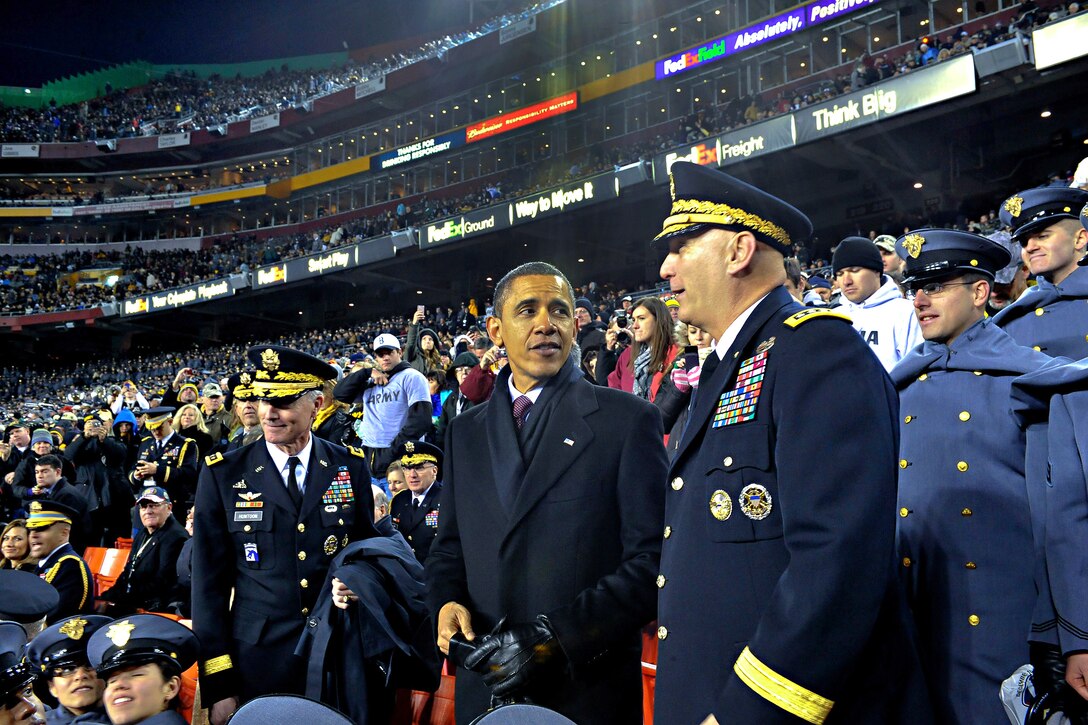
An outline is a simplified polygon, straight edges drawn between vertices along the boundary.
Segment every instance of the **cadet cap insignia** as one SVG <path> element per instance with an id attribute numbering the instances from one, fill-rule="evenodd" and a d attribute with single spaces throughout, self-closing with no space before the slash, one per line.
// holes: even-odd
<path id="1" fill-rule="evenodd" d="M 113 642 L 118 647 L 124 647 L 128 642 L 135 627 L 127 619 L 110 625 L 106 632 L 105 636 Z"/>
<path id="2" fill-rule="evenodd" d="M 277 352 L 271 349 L 266 349 L 261 354 L 261 362 L 264 368 L 270 371 L 276 371 L 280 366 L 280 360 Z"/>
<path id="3" fill-rule="evenodd" d="M 764 520 L 772 511 L 772 498 L 766 487 L 758 484 L 750 484 L 743 489 L 739 497 L 739 501 L 742 512 L 749 518 L 753 520 Z"/>
<path id="4" fill-rule="evenodd" d="M 820 318 L 829 318 L 842 320 L 852 324 L 852 320 L 846 315 L 826 309 L 820 308 L 808 308 L 792 315 L 784 320 L 784 324 L 788 327 L 795 328 L 811 319 Z"/>
<path id="5" fill-rule="evenodd" d="M 58 631 L 73 640 L 80 640 L 83 635 L 85 626 L 89 623 L 87 620 L 80 618 L 73 618 L 61 626 Z"/>
<path id="6" fill-rule="evenodd" d="M 1017 218 L 1021 213 L 1024 199 L 1019 195 L 1008 198 L 1004 203 L 1004 208 L 1013 218 Z"/>
<path id="7" fill-rule="evenodd" d="M 926 241 L 924 237 L 919 234 L 908 234 L 903 240 L 903 244 L 904 248 L 911 257 L 917 259 L 921 252 L 922 248 Z"/>

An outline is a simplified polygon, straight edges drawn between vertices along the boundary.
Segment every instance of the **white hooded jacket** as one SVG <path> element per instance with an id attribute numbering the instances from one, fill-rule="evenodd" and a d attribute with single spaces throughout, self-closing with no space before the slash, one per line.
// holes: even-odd
<path id="1" fill-rule="evenodd" d="M 854 303 L 842 296 L 840 306 L 835 310 L 851 317 L 852 323 L 888 372 L 911 350 L 924 341 L 912 303 L 904 297 L 895 282 L 886 275 L 882 275 L 883 284 L 875 293 L 861 303 Z"/>

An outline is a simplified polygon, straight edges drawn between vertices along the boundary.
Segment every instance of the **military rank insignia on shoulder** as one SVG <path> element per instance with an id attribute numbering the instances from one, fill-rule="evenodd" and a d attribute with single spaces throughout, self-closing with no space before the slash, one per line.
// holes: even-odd
<path id="1" fill-rule="evenodd" d="M 350 453 L 355 456 L 361 458 L 366 459 L 366 455 L 363 449 L 353 446 L 347 446 Z"/>
<path id="2" fill-rule="evenodd" d="M 224 455 L 220 452 L 216 452 L 205 457 L 205 461 L 206 465 L 211 466 L 219 463 L 224 460 Z"/>
<path id="3" fill-rule="evenodd" d="M 818 308 L 810 308 L 796 313 L 783 320 L 786 327 L 795 328 L 807 321 L 818 318 L 829 318 L 842 320 L 852 324 L 852 319 L 843 314 L 828 309 Z"/>

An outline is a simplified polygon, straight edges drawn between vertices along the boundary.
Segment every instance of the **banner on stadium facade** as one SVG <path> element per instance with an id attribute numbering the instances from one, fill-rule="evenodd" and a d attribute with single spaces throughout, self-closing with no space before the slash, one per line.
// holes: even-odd
<path id="1" fill-rule="evenodd" d="M 536 15 L 505 26 L 500 29 L 500 45 L 505 44 L 519 38 L 529 34 L 535 32 L 536 28 Z"/>
<path id="2" fill-rule="evenodd" d="M 599 174 L 586 180 L 570 183 L 515 200 L 508 205 L 508 217 L 511 225 L 554 215 L 617 198 L 619 193 L 618 184 L 614 173 Z"/>
<path id="3" fill-rule="evenodd" d="M 371 159 L 371 169 L 388 169 L 437 154 L 465 145 L 465 131 L 462 129 L 457 131 L 431 138 L 384 153 L 376 155 Z"/>
<path id="4" fill-rule="evenodd" d="M 40 156 L 40 144 L 3 144 L 0 150 L 0 157 L 5 158 L 35 158 Z"/>
<path id="5" fill-rule="evenodd" d="M 793 113 L 797 143 L 809 142 L 888 118 L 896 116 L 973 92 L 977 88 L 973 56 L 966 54 L 865 88 L 824 103 L 810 106 Z"/>
<path id="6" fill-rule="evenodd" d="M 858 9 L 870 6 L 879 0 L 814 0 L 741 29 L 655 62 L 655 77 L 659 80 L 715 62 L 734 54 L 799 32 L 806 28 L 850 13 Z"/>
<path id="7" fill-rule="evenodd" d="M 677 161 L 687 161 L 706 166 L 725 166 L 792 147 L 794 143 L 793 121 L 790 115 L 784 115 L 756 123 L 655 157 L 653 163 L 654 182 L 660 184 L 666 183 L 672 164 Z"/>
<path id="8" fill-rule="evenodd" d="M 1036 69 L 1041 70 L 1055 66 L 1068 61 L 1088 55 L 1088 45 L 1084 42 L 1088 34 L 1088 15 L 1082 13 L 1056 22 L 1048 23 L 1033 30 L 1031 37 Z"/>
<path id="9" fill-rule="evenodd" d="M 450 218 L 426 225 L 421 233 L 419 244 L 422 249 L 460 241 L 467 238 L 480 236 L 493 231 L 508 228 L 510 223 L 503 204 L 471 212 L 459 217 Z"/>
<path id="10" fill-rule="evenodd" d="M 385 90 L 386 86 L 386 80 L 384 74 L 375 78 L 367 80 L 355 86 L 355 99 L 358 100 L 364 97 L 376 94 Z"/>
<path id="11" fill-rule="evenodd" d="M 191 142 L 191 135 L 189 132 L 161 135 L 157 137 L 157 148 L 162 149 L 188 146 Z"/>
<path id="12" fill-rule="evenodd" d="M 576 110 L 578 106 L 578 92 L 574 91 L 521 109 L 490 118 L 478 123 L 470 125 L 465 129 L 467 143 L 479 141 L 521 127 Z"/>
<path id="13" fill-rule="evenodd" d="M 151 199 L 142 201 L 120 202 L 92 205 L 87 205 L 68 207 L 51 207 L 51 216 L 58 217 L 86 216 L 119 213 L 127 213 L 141 211 L 169 210 L 189 207 L 191 202 L 190 196 L 176 198 L 164 199 Z"/>
<path id="14" fill-rule="evenodd" d="M 280 113 L 276 113 L 256 118 L 250 120 L 250 133 L 254 133 L 265 130 L 278 127 L 280 126 Z"/>
<path id="15" fill-rule="evenodd" d="M 285 278 L 288 283 L 322 275 L 346 270 L 357 266 L 357 245 L 333 248 L 321 253 L 285 261 Z"/>
<path id="16" fill-rule="evenodd" d="M 121 315 L 126 316 L 136 315 L 168 310 L 227 297 L 235 294 L 236 284 L 234 278 L 224 277 L 192 285 L 126 299 L 122 303 Z"/>
<path id="17" fill-rule="evenodd" d="M 257 268 L 252 275 L 252 286 L 256 289 L 286 283 L 286 267 L 282 264 L 276 264 Z"/>

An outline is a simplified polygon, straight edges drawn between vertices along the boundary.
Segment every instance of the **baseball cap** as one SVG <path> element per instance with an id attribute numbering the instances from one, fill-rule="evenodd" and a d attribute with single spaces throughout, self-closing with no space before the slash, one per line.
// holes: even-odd
<path id="1" fill-rule="evenodd" d="M 401 350 L 401 346 L 399 341 L 396 336 L 388 333 L 384 333 L 377 336 L 374 341 L 372 348 L 375 352 L 382 349 L 392 349 Z"/>
<path id="2" fill-rule="evenodd" d="M 209 383 L 204 386 L 202 394 L 205 397 L 222 397 L 223 393 L 221 387 L 216 383 Z"/>
<path id="3" fill-rule="evenodd" d="M 143 488 L 137 500 L 138 504 L 140 501 L 149 500 L 156 503 L 170 502 L 170 496 L 164 488 L 157 486 L 150 486 Z"/>
<path id="4" fill-rule="evenodd" d="M 890 235 L 883 234 L 878 236 L 874 239 L 874 243 L 881 251 L 894 254 L 896 253 L 896 239 Z"/>

